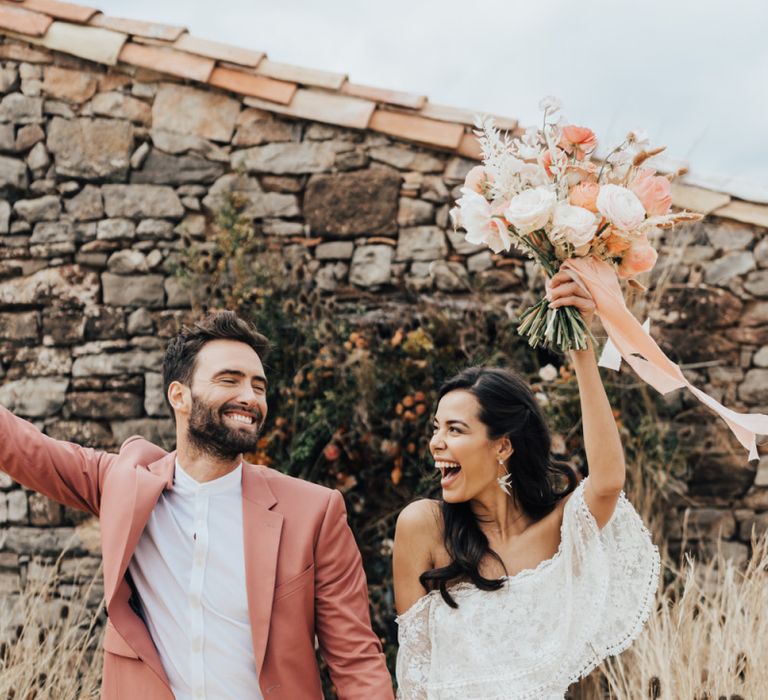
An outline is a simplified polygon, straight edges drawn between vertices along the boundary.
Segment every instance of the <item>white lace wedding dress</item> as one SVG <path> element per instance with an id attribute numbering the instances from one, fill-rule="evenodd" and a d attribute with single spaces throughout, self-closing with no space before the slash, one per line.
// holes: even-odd
<path id="1" fill-rule="evenodd" d="M 460 583 L 448 588 L 459 609 L 450 608 L 436 590 L 428 593 L 397 619 L 399 627 L 399 649 L 397 659 L 398 699 L 407 700 L 562 700 L 567 687 L 608 657 L 626 649 L 641 631 L 653 605 L 659 577 L 659 554 L 637 512 L 622 494 L 610 522 L 600 531 L 584 500 L 585 480 L 581 482 L 565 506 L 559 548 L 556 554 L 535 568 L 505 579 L 505 584 L 499 591 L 483 592 L 470 583 Z"/>

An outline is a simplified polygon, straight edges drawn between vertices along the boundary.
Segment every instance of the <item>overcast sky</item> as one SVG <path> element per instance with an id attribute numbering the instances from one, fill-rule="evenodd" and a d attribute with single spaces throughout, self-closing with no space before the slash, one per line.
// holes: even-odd
<path id="1" fill-rule="evenodd" d="M 539 123 L 538 100 L 546 94 L 561 98 L 569 121 L 592 127 L 604 145 L 620 139 L 631 128 L 646 128 L 655 144 L 668 146 L 668 155 L 691 166 L 690 180 L 758 201 L 768 201 L 768 5 L 765 0 L 531 0 L 377 0 L 97 0 L 94 4 L 108 14 L 186 26 L 195 35 L 267 52 L 271 60 L 349 74 L 352 81 L 425 94 L 434 102 L 517 118 L 524 124 Z"/>

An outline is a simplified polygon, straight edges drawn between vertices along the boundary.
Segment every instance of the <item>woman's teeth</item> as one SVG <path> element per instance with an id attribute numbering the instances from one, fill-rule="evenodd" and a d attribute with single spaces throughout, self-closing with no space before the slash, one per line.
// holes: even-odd
<path id="1" fill-rule="evenodd" d="M 447 479 L 455 477 L 461 471 L 461 467 L 458 463 L 454 462 L 439 460 L 435 460 L 435 467 L 441 471 L 442 481 L 446 481 Z"/>

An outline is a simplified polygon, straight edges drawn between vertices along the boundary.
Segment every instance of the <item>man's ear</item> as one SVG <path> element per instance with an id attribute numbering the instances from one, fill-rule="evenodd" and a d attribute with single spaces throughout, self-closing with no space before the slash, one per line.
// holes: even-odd
<path id="1" fill-rule="evenodd" d="M 189 387 L 178 381 L 174 381 L 169 384 L 167 395 L 169 402 L 175 413 L 185 413 L 189 412 L 191 405 L 191 392 Z"/>

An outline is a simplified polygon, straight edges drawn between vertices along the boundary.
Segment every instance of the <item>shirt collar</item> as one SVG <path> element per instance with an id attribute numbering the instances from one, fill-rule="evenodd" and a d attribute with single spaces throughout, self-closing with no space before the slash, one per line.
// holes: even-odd
<path id="1" fill-rule="evenodd" d="M 242 470 L 242 462 L 232 471 L 220 477 L 210 481 L 201 483 L 197 481 L 186 472 L 181 465 L 177 458 L 175 463 L 174 484 L 174 491 L 187 494 L 204 494 L 210 496 L 235 491 L 241 488 Z"/>

